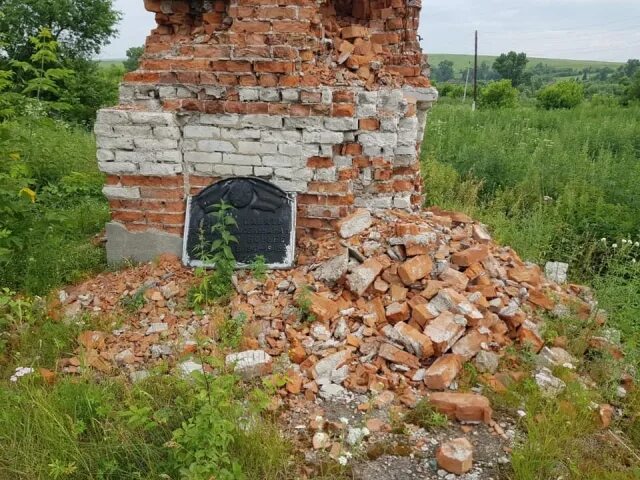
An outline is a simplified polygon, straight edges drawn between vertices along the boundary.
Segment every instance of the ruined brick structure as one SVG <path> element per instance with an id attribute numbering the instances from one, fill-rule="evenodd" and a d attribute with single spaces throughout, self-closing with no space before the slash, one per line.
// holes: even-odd
<path id="1" fill-rule="evenodd" d="M 125 257 L 144 260 L 164 251 L 181 251 L 187 195 L 194 194 L 218 179 L 233 176 L 257 176 L 298 194 L 298 229 L 317 231 L 332 228 L 332 223 L 356 207 L 409 208 L 422 203 L 418 156 L 427 112 L 437 95 L 428 82 L 428 66 L 417 37 L 421 0 L 144 0 L 146 9 L 156 14 L 157 27 L 148 38 L 139 69 L 125 76 L 118 107 L 99 112 L 96 128 L 99 168 L 109 176 L 104 191 L 110 202 L 113 218 L 107 229 L 109 258 L 113 261 Z"/>

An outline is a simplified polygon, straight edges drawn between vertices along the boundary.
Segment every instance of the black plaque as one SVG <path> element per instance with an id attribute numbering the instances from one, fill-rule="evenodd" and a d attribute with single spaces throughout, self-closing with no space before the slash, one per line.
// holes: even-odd
<path id="1" fill-rule="evenodd" d="M 236 177 L 217 182 L 190 199 L 188 204 L 185 232 L 185 263 L 193 266 L 201 265 L 202 251 L 210 249 L 210 245 L 215 239 L 212 228 L 216 221 L 214 214 L 222 201 L 233 207 L 230 212 L 237 222 L 237 227 L 231 227 L 230 231 L 238 240 L 232 247 L 238 265 L 247 265 L 254 261 L 257 256 L 262 255 L 271 268 L 288 268 L 293 265 L 295 240 L 295 197 L 276 186 L 264 180 L 251 177 Z"/>

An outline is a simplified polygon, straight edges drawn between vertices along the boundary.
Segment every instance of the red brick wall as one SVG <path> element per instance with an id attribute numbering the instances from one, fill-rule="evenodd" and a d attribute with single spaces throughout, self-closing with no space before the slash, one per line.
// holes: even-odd
<path id="1" fill-rule="evenodd" d="M 212 11 L 205 10 L 202 1 L 145 0 L 146 9 L 155 12 L 158 26 L 148 38 L 140 69 L 127 75 L 126 82 L 137 83 L 285 87 L 332 85 L 339 83 L 357 85 L 395 87 L 407 84 L 425 87 L 430 85 L 424 71 L 426 65 L 417 38 L 420 7 L 406 5 L 420 3 L 401 0 L 345 1 L 328 1 L 319 7 L 316 0 L 248 0 L 214 1 Z M 168 110 L 176 106 L 168 104 Z"/>

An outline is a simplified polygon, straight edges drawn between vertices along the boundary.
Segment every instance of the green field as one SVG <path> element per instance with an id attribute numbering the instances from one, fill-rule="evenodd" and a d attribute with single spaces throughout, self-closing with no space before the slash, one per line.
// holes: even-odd
<path id="1" fill-rule="evenodd" d="M 607 67 L 615 68 L 619 67 L 623 63 L 595 61 L 574 60 L 562 59 L 538 58 L 529 57 L 529 69 L 539 63 L 547 64 L 548 66 L 556 68 L 572 68 L 578 70 L 582 70 L 589 67 L 596 68 Z M 430 65 L 435 66 L 442 61 L 447 60 L 454 62 L 454 68 L 457 72 L 473 64 L 473 55 L 453 54 L 429 54 Z M 497 57 L 495 56 L 479 55 L 479 64 L 486 62 L 492 65 Z"/>
<path id="2" fill-rule="evenodd" d="M 124 59 L 109 59 L 107 60 L 97 60 L 100 65 L 100 66 L 106 68 L 112 66 L 121 66 L 123 65 Z"/>

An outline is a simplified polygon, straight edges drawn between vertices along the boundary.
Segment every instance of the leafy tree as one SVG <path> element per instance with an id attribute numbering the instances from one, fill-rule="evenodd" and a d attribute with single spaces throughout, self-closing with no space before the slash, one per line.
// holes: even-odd
<path id="1" fill-rule="evenodd" d="M 128 73 L 137 69 L 139 65 L 139 61 L 144 51 L 144 47 L 142 46 L 140 47 L 133 47 L 128 49 L 126 53 L 127 59 L 123 62 L 125 68 Z"/>
<path id="2" fill-rule="evenodd" d="M 516 87 L 528 81 L 529 76 L 525 71 L 528 61 L 526 53 L 517 53 L 511 50 L 509 53 L 500 55 L 495 61 L 492 68 L 504 79 L 509 79 L 514 87 Z"/>
<path id="3" fill-rule="evenodd" d="M 434 80 L 438 82 L 445 82 L 449 81 L 453 79 L 455 75 L 454 68 L 454 63 L 449 60 L 442 60 L 434 70 L 433 73 Z"/>
<path id="4" fill-rule="evenodd" d="M 33 53 L 33 45 L 30 38 L 38 35 L 42 28 L 47 28 L 55 41 L 59 43 L 61 50 L 65 57 L 73 57 L 88 58 L 101 50 L 117 32 L 116 25 L 122 14 L 113 8 L 113 0 L 0 0 L 0 9 L 3 14 L 0 18 L 0 32 L 4 33 L 6 55 L 13 60 L 27 61 Z"/>
<path id="5" fill-rule="evenodd" d="M 30 41 L 35 51 L 31 56 L 29 61 L 12 60 L 11 65 L 22 73 L 20 80 L 24 84 L 21 92 L 24 96 L 35 98 L 38 102 L 42 101 L 45 109 L 56 110 L 62 110 L 66 108 L 66 104 L 58 101 L 63 93 L 63 82 L 74 74 L 73 70 L 62 67 L 58 52 L 58 45 L 49 30 L 45 28 L 36 36 L 31 38 Z"/>
<path id="6" fill-rule="evenodd" d="M 631 83 L 627 87 L 624 94 L 623 103 L 626 104 L 630 103 L 632 101 L 640 101 L 640 70 L 636 72 L 636 73 L 632 79 Z"/>
<path id="7" fill-rule="evenodd" d="M 624 74 L 629 78 L 633 78 L 636 72 L 640 71 L 640 59 L 629 59 L 624 65 L 620 67 Z"/>
<path id="8" fill-rule="evenodd" d="M 65 80 L 61 100 L 70 106 L 64 113 L 64 118 L 69 121 L 83 125 L 87 127 L 92 127 L 95 121 L 97 110 L 104 107 L 116 105 L 118 101 L 118 88 L 124 72 L 124 67 L 114 65 L 107 67 L 100 66 L 98 62 L 82 60 L 67 62 L 74 71 L 74 75 Z"/>
<path id="9" fill-rule="evenodd" d="M 486 81 L 497 80 L 499 77 L 498 73 L 492 69 L 492 67 L 484 60 L 478 68 L 478 79 L 482 81 Z"/>
<path id="10" fill-rule="evenodd" d="M 510 80 L 503 80 L 491 82 L 480 91 L 480 106 L 484 108 L 510 108 L 516 106 L 519 93 L 517 89 L 513 87 Z"/>
<path id="11" fill-rule="evenodd" d="M 606 81 L 609 77 L 614 71 L 612 68 L 608 67 L 603 67 L 597 70 L 597 77 L 598 81 L 602 82 Z"/>
<path id="12" fill-rule="evenodd" d="M 580 83 L 570 80 L 558 82 L 548 86 L 541 90 L 538 95 L 538 102 L 541 107 L 547 109 L 570 109 L 580 104 L 584 98 L 584 86 Z"/>

